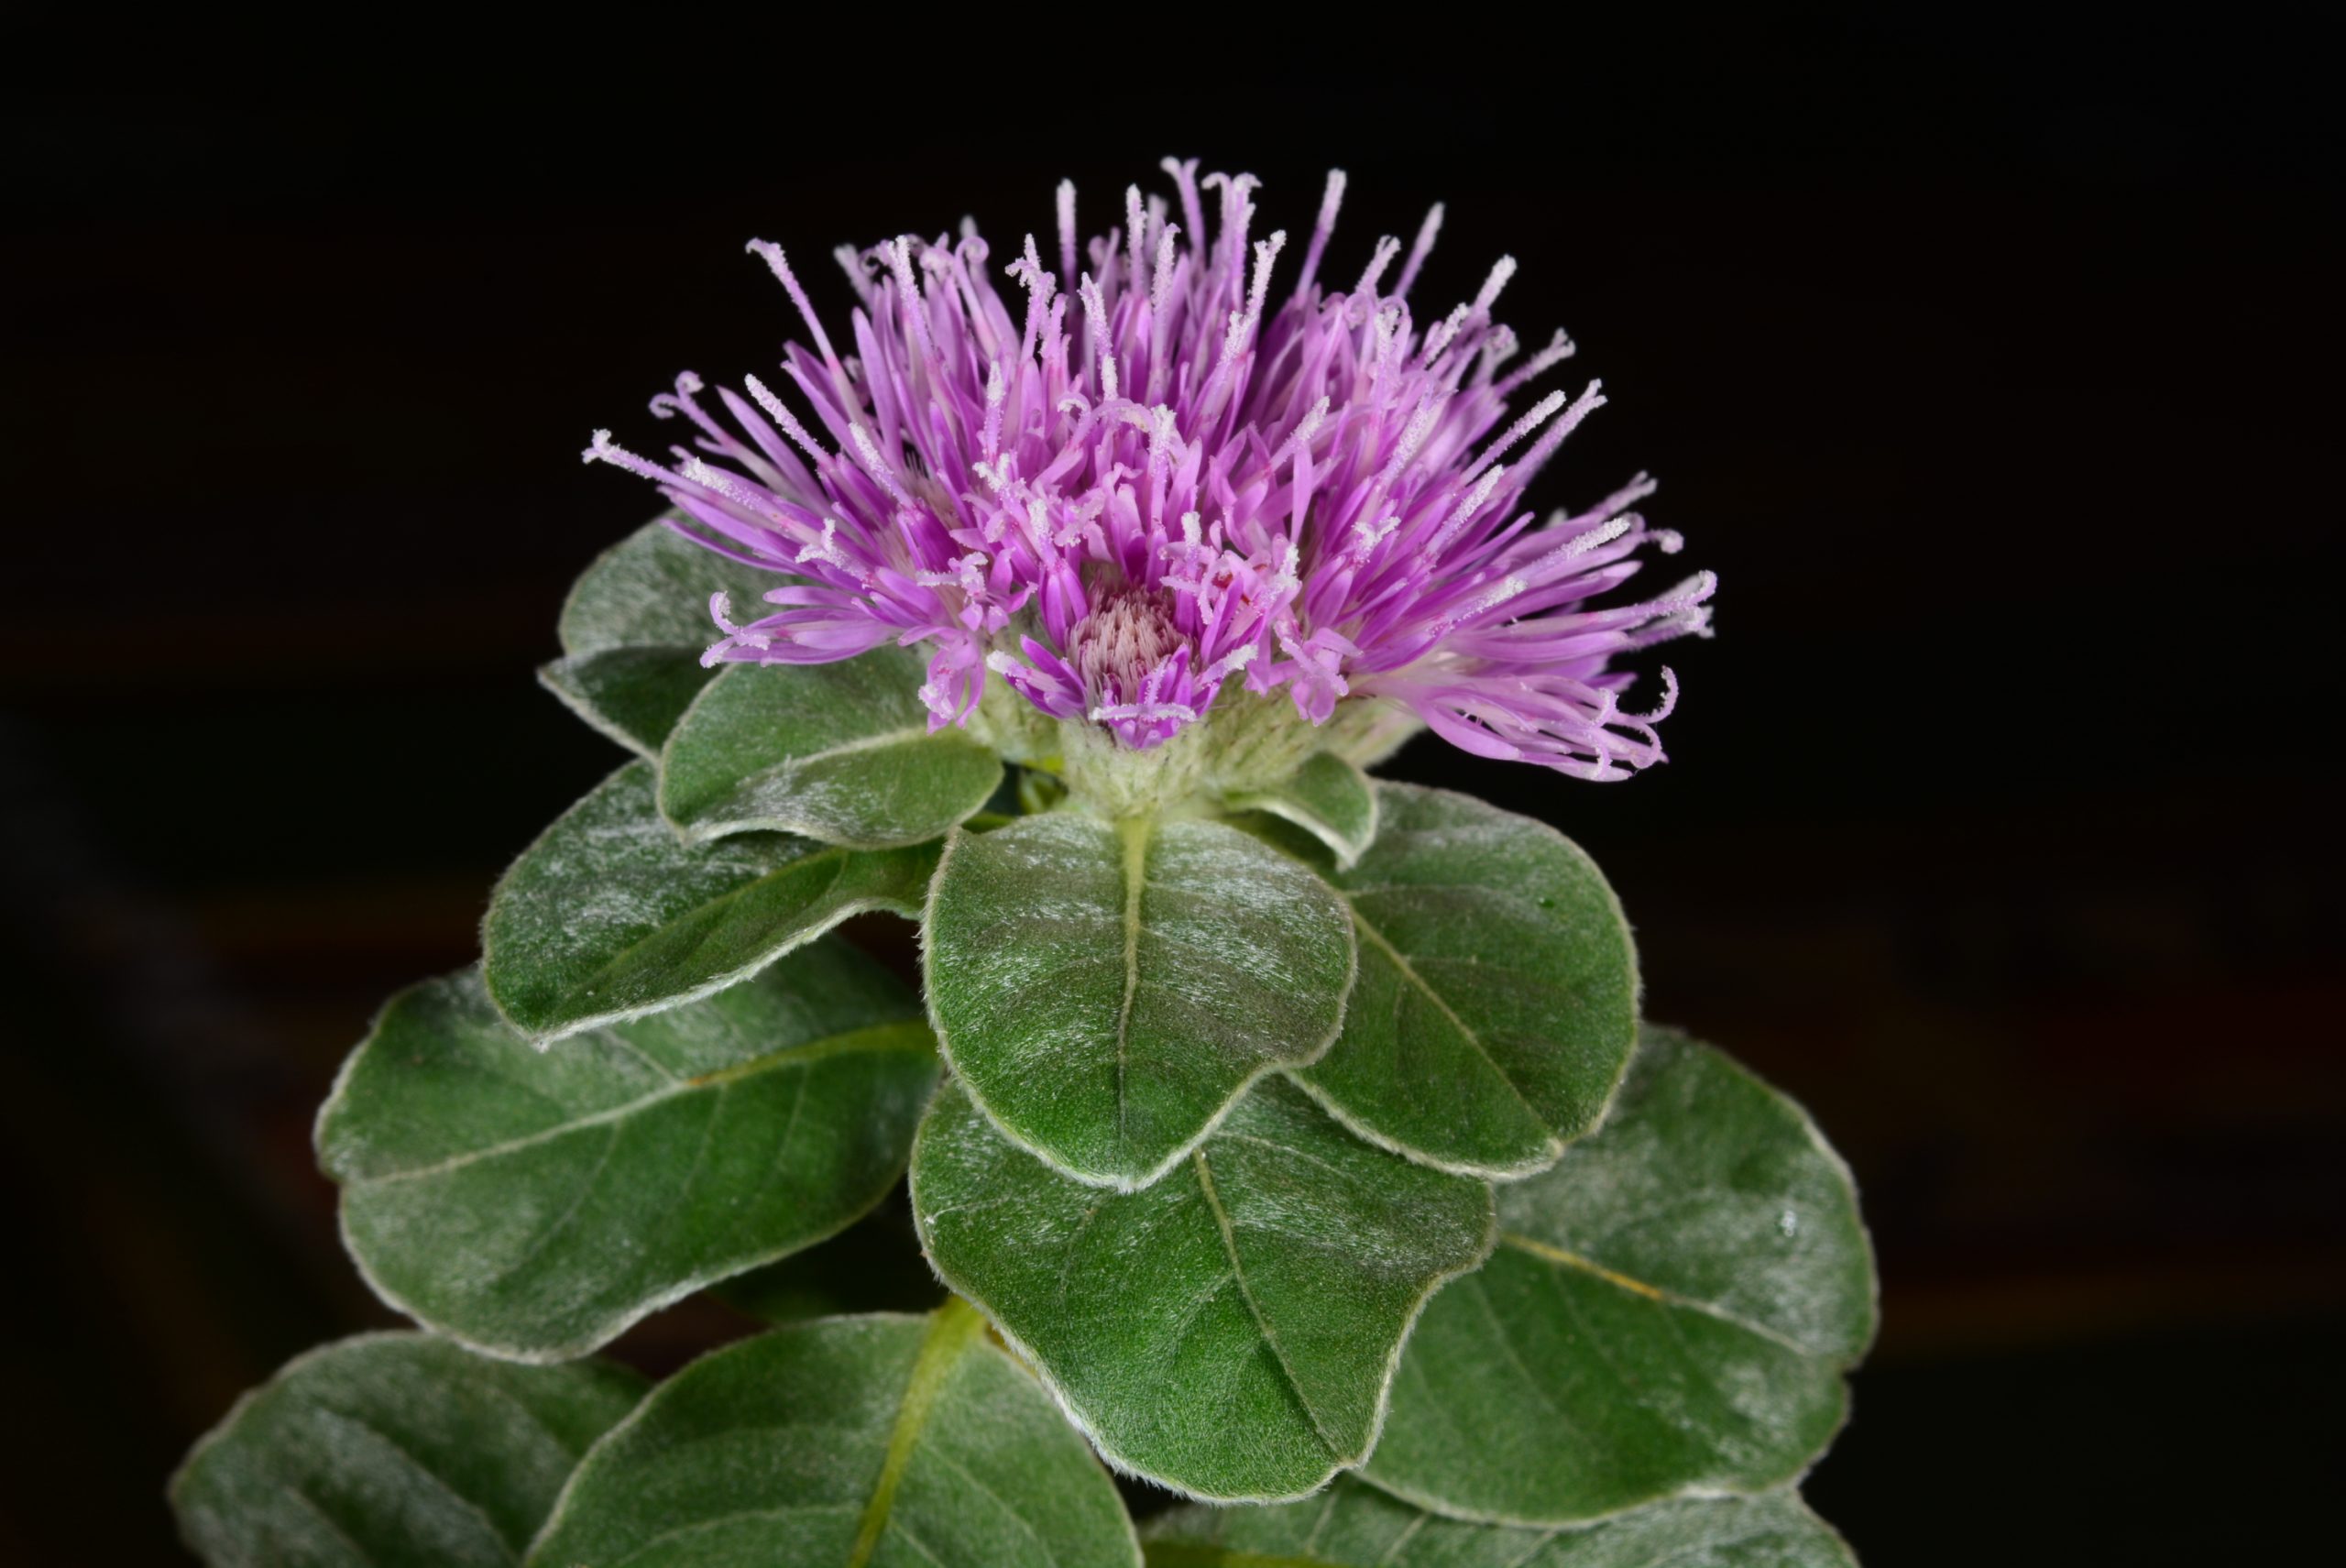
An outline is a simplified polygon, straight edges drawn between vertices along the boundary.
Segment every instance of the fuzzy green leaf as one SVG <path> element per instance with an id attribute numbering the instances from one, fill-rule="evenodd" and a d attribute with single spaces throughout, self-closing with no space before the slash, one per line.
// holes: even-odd
<path id="1" fill-rule="evenodd" d="M 695 848 L 682 844 L 654 806 L 654 767 L 641 760 L 621 768 L 552 825 L 514 863 L 493 892 L 483 932 L 486 986 L 499 1010 L 521 1031 L 541 1043 L 705 997 L 735 983 L 854 914 L 875 908 L 914 915 L 936 859 L 934 845 L 865 853 L 781 833 L 742 834 Z"/>
<path id="2" fill-rule="evenodd" d="M 1450 792 L 1380 783 L 1381 828 L 1374 845 L 1354 868 L 1330 879 L 1352 910 L 1361 965 L 1343 1032 L 1332 1049 L 1297 1076 L 1357 1133 L 1441 1168 L 1510 1179 L 1546 1168 L 1601 1116 L 1634 1048 L 1639 983 L 1634 946 L 1619 905 L 1597 868 L 1578 848 L 1544 825 Z"/>
<path id="3" fill-rule="evenodd" d="M 1346 1476 L 1321 1497 L 1278 1507 L 1219 1508 L 1186 1504 L 1157 1517 L 1142 1530 L 1147 1568 L 1857 1568 L 1856 1561 L 1838 1536 L 1790 1491 L 1669 1502 L 1573 1530 L 1517 1528 L 1438 1519 Z"/>
<path id="4" fill-rule="evenodd" d="M 982 1323 L 965 1303 L 952 1302 L 927 1318 L 883 1316 L 834 1319 L 781 1330 L 716 1352 L 674 1376 L 597 1446 L 579 1469 L 528 1561 L 536 1568 L 1137 1568 L 1138 1552 L 1114 1486 L 1030 1376 L 984 1338 Z"/>
<path id="5" fill-rule="evenodd" d="M 732 1309 L 769 1325 L 795 1323 L 816 1318 L 878 1311 L 921 1313 L 934 1310 L 948 1294 L 922 1254 L 906 1200 L 898 1187 L 874 1211 L 833 1238 L 782 1260 L 732 1277 L 715 1287 L 714 1294 Z"/>
<path id="6" fill-rule="evenodd" d="M 741 565 L 683 539 L 663 521 L 655 521 L 602 554 L 577 580 L 564 608 L 558 627 L 565 656 L 541 668 L 540 681 L 594 727 L 641 755 L 655 756 L 672 727 L 715 673 L 700 666 L 700 655 L 719 635 L 709 616 L 710 598 L 720 590 L 745 607 L 787 579 Z"/>
<path id="7" fill-rule="evenodd" d="M 1003 765 L 992 751 L 953 727 L 931 734 L 928 711 L 916 694 L 925 677 L 920 655 L 891 645 L 839 663 L 800 666 L 736 665 L 706 687 L 673 731 L 661 756 L 661 809 L 690 841 L 753 830 L 781 830 L 862 850 L 898 847 L 937 838 L 983 806 L 1003 779 Z"/>
<path id="8" fill-rule="evenodd" d="M 1392 1419 L 1365 1474 L 1382 1488 L 1445 1514 L 1522 1524 L 1572 1524 L 1688 1492 L 1759 1491 L 1794 1477 L 1825 1449 L 1846 1414 L 1845 1372 L 1861 1354 L 1875 1328 L 1873 1266 L 1848 1173 L 1799 1108 L 1714 1050 L 1671 1031 L 1649 1029 L 1604 1128 L 1568 1149 L 1553 1170 L 1499 1190 L 1500 1246 L 1485 1268 L 1436 1300 L 1411 1343 L 1395 1387 Z"/>
<path id="9" fill-rule="evenodd" d="M 1147 1184 L 1178 1163 L 1260 1074 L 1319 1057 L 1337 1032 L 1354 962 L 1349 923 L 1333 893 L 1306 868 L 1222 823 L 1131 818 L 1114 825 L 1064 811 L 951 839 L 933 886 L 925 937 L 926 976 L 932 1017 L 949 1059 L 978 1103 L 1015 1140 L 1080 1180 L 1127 1189 Z"/>
<path id="10" fill-rule="evenodd" d="M 1483 1257 L 1491 1243 L 1491 1199 L 1485 1185 L 1411 1164 L 1350 1136 L 1292 1084 L 1275 1077 L 1262 1082 L 1176 1170 L 1143 1191 L 1118 1193 L 1072 1181 L 1003 1138 L 954 1080 L 941 1090 L 916 1139 L 912 1177 L 915 1216 L 930 1259 L 950 1287 L 975 1300 L 1038 1368 L 1068 1409 L 1113 1463 L 1195 1497 L 1262 1501 L 1299 1497 L 1364 1457 L 1376 1441 L 1396 1354 L 1431 1291 Z"/>
<path id="11" fill-rule="evenodd" d="M 654 1309 L 833 1235 L 877 1203 L 903 1171 L 914 1127 L 938 1073 L 932 1041 L 914 998 L 872 961 L 831 938 L 713 998 L 536 1050 L 497 1014 L 473 970 L 416 987 L 392 1001 L 345 1069 L 319 1120 L 321 1164 L 343 1186 L 342 1227 L 355 1259 L 383 1299 L 430 1327 L 491 1354 L 526 1360 L 564 1359 L 596 1348 Z"/>
<path id="12" fill-rule="evenodd" d="M 516 1568 L 582 1454 L 641 1398 L 643 1382 L 632 1371 L 599 1362 L 528 1368 L 482 1359 L 447 1343 L 411 1333 L 382 1333 L 344 1341 L 301 1356 L 245 1398 L 192 1451 L 169 1487 L 184 1541 L 212 1568 Z"/>
<path id="13" fill-rule="evenodd" d="M 1377 838 L 1379 817 L 1378 788 L 1358 767 L 1330 752 L 1315 753 L 1289 778 L 1271 787 L 1228 792 L 1222 805 L 1233 811 L 1260 811 L 1275 815 L 1305 829 L 1329 849 L 1340 868 L 1350 868 Z"/>
<path id="14" fill-rule="evenodd" d="M 596 654 L 567 657 L 540 666 L 539 682 L 597 730 L 641 755 L 655 758 L 667 735 L 713 675 L 683 650 L 671 648 L 624 648 Z"/>

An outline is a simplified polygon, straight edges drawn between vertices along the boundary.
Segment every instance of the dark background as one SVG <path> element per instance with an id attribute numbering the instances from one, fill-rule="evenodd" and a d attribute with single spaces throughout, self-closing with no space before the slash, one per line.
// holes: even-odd
<path id="1" fill-rule="evenodd" d="M 2328 1511 L 2340 1475 L 2346 1261 L 2336 781 L 2316 761 L 2339 712 L 2334 590 L 2339 154 L 2318 52 L 2298 15 L 2225 11 L 2178 24 L 1983 18 L 1568 24 L 1543 44 L 1474 21 L 1420 37 L 1340 18 L 1290 41 L 1224 34 L 1232 16 L 1098 15 L 1099 69 L 1047 72 L 1022 28 L 923 35 L 907 21 L 776 52 L 725 35 L 604 34 L 591 82 L 548 58 L 439 72 L 371 53 L 385 80 L 361 83 L 324 53 L 275 76 L 211 67 L 62 86 L 38 18 L 6 22 L 0 431 L 10 521 L 0 598 L 0 953 L 9 1054 L 0 1113 L 12 1459 L 0 1469 L 0 1562 L 173 1563 L 165 1472 L 238 1392 L 307 1344 L 387 1320 L 341 1257 L 307 1129 L 336 1065 L 389 990 L 470 959 L 485 891 L 503 861 L 619 758 L 532 684 L 568 579 L 655 506 L 647 488 L 575 456 L 593 426 L 652 442 L 643 401 L 685 366 L 717 380 L 766 368 L 794 322 L 744 239 L 808 254 L 976 215 L 1003 249 L 1074 175 L 1091 231 L 1168 150 L 1265 175 L 1268 220 L 1307 232 L 1329 163 L 1353 174 L 1332 273 L 1442 198 L 1451 216 L 1420 295 L 1469 294 L 1502 249 L 1524 263 L 1501 312 L 1529 338 L 1566 324 L 1612 397 L 1534 496 L 1589 501 L 1642 466 L 1664 479 L 1650 511 L 1722 576 L 1716 641 L 1672 650 L 1686 688 L 1666 769 L 1597 787 L 1415 744 L 1394 772 L 1467 788 L 1562 826 L 1606 865 L 1639 927 L 1652 1012 L 1720 1040 L 1808 1103 L 1860 1173 L 1883 1270 L 1886 1329 L 1811 1497 L 1874 1564 L 2252 1562 Z M 657 1368 L 747 1321 L 703 1303 L 645 1324 L 621 1348 Z M 818 303 L 843 313 L 844 284 L 815 267 Z"/>

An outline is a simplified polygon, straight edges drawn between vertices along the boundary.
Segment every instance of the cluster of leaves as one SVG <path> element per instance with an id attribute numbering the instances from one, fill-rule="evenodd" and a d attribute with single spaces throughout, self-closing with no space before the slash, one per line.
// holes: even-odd
<path id="1" fill-rule="evenodd" d="M 547 685 L 638 754 L 525 850 L 491 898 L 481 965 L 394 998 L 346 1066 L 317 1128 L 353 1257 L 380 1296 L 431 1332 L 352 1340 L 296 1362 L 204 1440 L 173 1486 L 188 1541 L 213 1563 L 888 1563 L 1178 1565 L 1847 1563 L 1846 1551 L 1788 1490 L 1833 1437 L 1874 1321 L 1872 1265 L 1847 1171 L 1799 1109 L 1706 1046 L 1638 1023 L 1634 947 L 1614 895 L 1587 857 L 1547 828 L 1455 795 L 1379 782 L 1325 752 L 1272 788 L 1113 822 L 1071 808 L 1016 816 L 1002 761 L 956 730 L 928 733 L 915 659 L 892 648 L 837 666 L 700 668 L 700 605 L 750 575 L 653 525 L 600 560 L 572 596 Z M 930 1316 L 856 1315 L 785 1327 L 713 1354 L 654 1390 L 591 1354 L 646 1313 L 832 1237 L 878 1203 L 907 1171 L 921 1247 L 954 1296 Z M 867 909 L 920 921 L 926 1003 L 828 929 Z M 1086 1442 L 1113 1465 L 1200 1500 L 1135 1530 Z"/>

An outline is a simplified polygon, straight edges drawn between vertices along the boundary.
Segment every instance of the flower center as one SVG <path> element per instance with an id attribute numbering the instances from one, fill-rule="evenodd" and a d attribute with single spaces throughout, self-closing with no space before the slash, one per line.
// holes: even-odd
<path id="1" fill-rule="evenodd" d="M 1119 704 L 1138 701 L 1144 680 L 1189 641 L 1174 622 L 1171 595 L 1161 590 L 1153 591 L 1126 585 L 1111 589 L 1095 599 L 1095 608 L 1071 629 L 1069 639 L 1078 674 L 1100 703 Z"/>

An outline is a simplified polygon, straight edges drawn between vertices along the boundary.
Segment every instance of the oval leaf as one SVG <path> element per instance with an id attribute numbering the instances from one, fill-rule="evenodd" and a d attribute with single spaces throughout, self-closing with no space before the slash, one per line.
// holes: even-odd
<path id="1" fill-rule="evenodd" d="M 1129 1190 L 1150 1182 L 1178 1163 L 1257 1077 L 1277 1066 L 1309 1061 L 1325 1050 L 1339 1026 L 1354 962 L 1350 927 L 1336 896 L 1309 870 L 1224 824 L 1134 817 L 1113 825 L 1066 811 L 1021 820 L 983 835 L 957 834 L 948 845 L 931 894 L 923 947 L 931 1015 L 948 1058 L 970 1093 L 1010 1136 L 1080 1180 Z"/>
<path id="2" fill-rule="evenodd" d="M 689 542 L 662 521 L 653 521 L 603 554 L 579 578 L 564 607 L 558 627 L 565 656 L 541 668 L 540 681 L 595 728 L 644 756 L 655 756 L 670 730 L 715 672 L 702 667 L 699 656 L 719 635 L 708 613 L 711 595 L 722 591 L 747 604 L 788 579 L 736 562 Z"/>
<path id="3" fill-rule="evenodd" d="M 634 1372 L 586 1361 L 556 1367 L 523 1367 L 483 1360 L 444 1342 L 411 1332 L 362 1335 L 303 1355 L 246 1398 L 195 1447 L 170 1483 L 170 1494 L 186 1545 L 214 1568 L 515 1568 L 587 1447 L 636 1405 L 644 1387 Z"/>
<path id="4" fill-rule="evenodd" d="M 597 1446 L 580 1467 L 528 1562 L 542 1568 L 627 1564 L 631 1568 L 727 1568 L 755 1563 L 806 1568 L 1137 1568 L 1138 1552 L 1114 1486 L 1032 1378 L 984 1339 L 982 1321 L 964 1303 L 951 1302 L 929 1318 L 840 1318 L 782 1330 L 718 1351 L 674 1376 Z"/>
<path id="5" fill-rule="evenodd" d="M 1375 845 L 1353 869 L 1330 878 L 1353 912 L 1361 967 L 1343 1034 L 1326 1056 L 1298 1076 L 1359 1134 L 1442 1168 L 1509 1179 L 1546 1168 L 1601 1116 L 1635 1047 L 1639 982 L 1633 941 L 1617 898 L 1590 858 L 1550 828 L 1459 794 L 1381 783 L 1382 826 Z"/>
<path id="6" fill-rule="evenodd" d="M 1843 1374 L 1861 1354 L 1875 1327 L 1872 1262 L 1848 1173 L 1800 1109 L 1716 1052 L 1673 1032 L 1650 1029 L 1604 1129 L 1569 1149 L 1552 1171 L 1500 1190 L 1500 1245 L 1488 1266 L 1436 1301 L 1411 1343 L 1395 1387 L 1393 1418 L 1365 1475 L 1381 1487 L 1445 1514 L 1523 1524 L 1573 1524 L 1686 1492 L 1759 1491 L 1797 1475 L 1827 1444 L 1846 1413 Z"/>
<path id="7" fill-rule="evenodd" d="M 1491 1245 L 1491 1199 L 1486 1186 L 1408 1163 L 1350 1136 L 1291 1084 L 1275 1077 L 1255 1088 L 1178 1170 L 1141 1192 L 1113 1193 L 1070 1180 L 1003 1138 L 954 1080 L 941 1090 L 916 1139 L 912 1176 L 915 1213 L 930 1259 L 949 1286 L 976 1301 L 1039 1369 L 1071 1414 L 1113 1463 L 1187 1494 L 1213 1499 L 1267 1500 L 1304 1495 L 1366 1454 L 1376 1438 L 1395 1356 L 1428 1297 L 1443 1280 L 1474 1266 Z"/>
<path id="8" fill-rule="evenodd" d="M 648 1313 L 707 1285 L 832 1236 L 878 1202 L 903 1171 L 914 1127 L 938 1072 L 930 1035 L 899 981 L 833 939 L 709 1000 L 579 1036 L 542 1053 L 497 1015 L 474 970 L 414 988 L 391 1002 L 346 1067 L 319 1120 L 320 1161 L 342 1187 L 343 1234 L 364 1275 L 386 1300 L 422 1323 L 494 1354 L 529 1360 L 562 1359 L 595 1349 Z"/>
<path id="9" fill-rule="evenodd" d="M 991 750 L 953 727 L 930 733 L 928 710 L 916 693 L 926 678 L 923 659 L 910 651 L 890 645 L 840 663 L 802 666 L 736 664 L 706 687 L 668 739 L 661 762 L 660 807 L 689 841 L 754 830 L 784 830 L 853 848 L 880 849 L 919 843 L 940 836 L 981 808 L 1002 783 L 1003 764 Z"/>
<path id="10" fill-rule="evenodd" d="M 1314 753 L 1290 778 L 1271 788 L 1233 791 L 1223 795 L 1223 806 L 1233 811 L 1259 811 L 1277 816 L 1305 829 L 1329 849 L 1340 868 L 1350 868 L 1378 837 L 1379 799 L 1376 784 L 1356 766 L 1330 752 Z"/>
<path id="11" fill-rule="evenodd" d="M 1323 1497 L 1278 1507 L 1221 1508 L 1185 1505 L 1155 1518 L 1142 1531 L 1147 1568 L 1857 1568 L 1856 1560 L 1836 1532 L 1788 1491 L 1659 1504 L 1618 1519 L 1570 1530 L 1529 1529 L 1459 1521 L 1431 1516 L 1347 1476 L 1337 1481 Z"/>
<path id="12" fill-rule="evenodd" d="M 654 767 L 637 761 L 623 767 L 557 820 L 508 871 L 492 894 L 483 933 L 485 982 L 499 1009 L 522 1032 L 540 1043 L 652 1013 L 722 991 L 856 913 L 880 907 L 913 916 L 936 860 L 933 846 L 864 853 L 784 834 L 744 834 L 700 847 L 683 846 L 654 806 Z"/>

